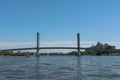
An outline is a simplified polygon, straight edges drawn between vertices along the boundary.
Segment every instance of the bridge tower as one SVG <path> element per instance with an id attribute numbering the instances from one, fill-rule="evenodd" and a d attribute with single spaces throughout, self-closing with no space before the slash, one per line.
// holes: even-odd
<path id="1" fill-rule="evenodd" d="M 39 32 L 37 32 L 37 46 L 36 50 L 37 48 L 36 56 L 39 56 L 39 46 L 40 48 L 39 43 L 40 45 L 39 40 Z"/>
<path id="2" fill-rule="evenodd" d="M 81 55 L 80 50 L 80 33 L 77 33 L 77 46 L 78 56 L 80 56 Z"/>

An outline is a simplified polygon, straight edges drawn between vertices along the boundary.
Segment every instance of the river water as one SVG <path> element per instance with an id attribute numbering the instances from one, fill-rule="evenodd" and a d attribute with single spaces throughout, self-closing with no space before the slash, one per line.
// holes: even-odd
<path id="1" fill-rule="evenodd" d="M 24 56 L 18 56 L 14 57 L 10 56 L 5 57 L 1 56 L 0 59 L 0 80 L 120 80 L 120 57 L 116 56 L 83 56 L 79 57 L 75 56 L 44 56 L 36 57 L 32 56 L 28 58 Z"/>

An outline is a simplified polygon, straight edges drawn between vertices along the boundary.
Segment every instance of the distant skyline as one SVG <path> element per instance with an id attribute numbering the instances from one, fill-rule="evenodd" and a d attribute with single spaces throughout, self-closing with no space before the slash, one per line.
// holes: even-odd
<path id="1" fill-rule="evenodd" d="M 119 49 L 120 47 L 120 19 L 120 0 L 0 0 L 0 44 L 2 44 L 2 46 L 0 46 L 0 50 L 2 48 L 8 48 L 9 45 L 11 47 L 9 48 L 15 47 L 14 44 L 17 47 L 23 44 L 24 45 L 20 47 L 25 47 L 23 46 L 27 45 L 27 47 L 32 46 L 34 45 L 36 41 L 36 32 L 40 32 L 40 39 L 44 47 L 46 43 L 46 46 L 54 46 L 58 44 L 58 46 L 68 46 L 65 44 L 72 44 L 72 46 L 76 46 L 77 45 L 73 42 L 76 42 L 76 34 L 80 32 L 81 38 L 82 46 L 88 46 L 94 44 L 99 41 L 103 43 L 106 43 L 117 46 Z M 56 44 L 48 44 L 47 43 L 52 43 L 55 42 L 60 42 Z M 22 43 L 29 43 L 34 44 L 32 45 L 28 44 L 24 44 Z M 90 42 L 86 44 L 85 42 Z M 16 45 L 17 44 L 15 43 L 20 44 L 20 45 Z"/>

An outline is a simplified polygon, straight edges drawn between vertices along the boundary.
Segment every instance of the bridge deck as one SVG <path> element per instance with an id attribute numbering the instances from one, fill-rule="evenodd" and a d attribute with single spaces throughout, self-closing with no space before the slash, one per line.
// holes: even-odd
<path id="1" fill-rule="evenodd" d="M 25 50 L 36 50 L 38 48 L 36 47 L 32 47 L 30 48 L 21 48 L 9 49 L 5 49 L 0 51 L 12 51 Z M 39 47 L 39 49 L 78 49 L 78 47 Z M 88 48 L 80 47 L 80 50 L 98 50 L 96 49 Z M 100 51 L 119 51 L 117 50 L 110 50 L 100 49 L 102 50 L 98 49 Z"/>

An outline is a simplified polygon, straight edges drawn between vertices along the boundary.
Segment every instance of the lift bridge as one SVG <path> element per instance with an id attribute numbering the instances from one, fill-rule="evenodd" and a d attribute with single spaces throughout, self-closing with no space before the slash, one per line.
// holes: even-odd
<path id="1" fill-rule="evenodd" d="M 25 50 L 36 50 L 36 56 L 40 55 L 39 54 L 39 50 L 46 49 L 73 49 L 77 50 L 78 56 L 80 56 L 81 55 L 80 50 L 96 50 L 92 48 L 90 48 L 80 47 L 80 33 L 77 33 L 77 47 L 40 47 L 40 42 L 39 38 L 40 40 L 39 36 L 39 32 L 37 32 L 37 46 L 36 47 L 26 48 L 20 48 L 8 49 L 0 50 L 3 51 L 12 51 Z M 105 50 L 106 49 L 102 50 L 99 49 L 95 51 L 103 51 L 114 52 L 117 51 L 115 52 L 120 52 L 119 50 L 107 50 L 109 49 Z"/>

